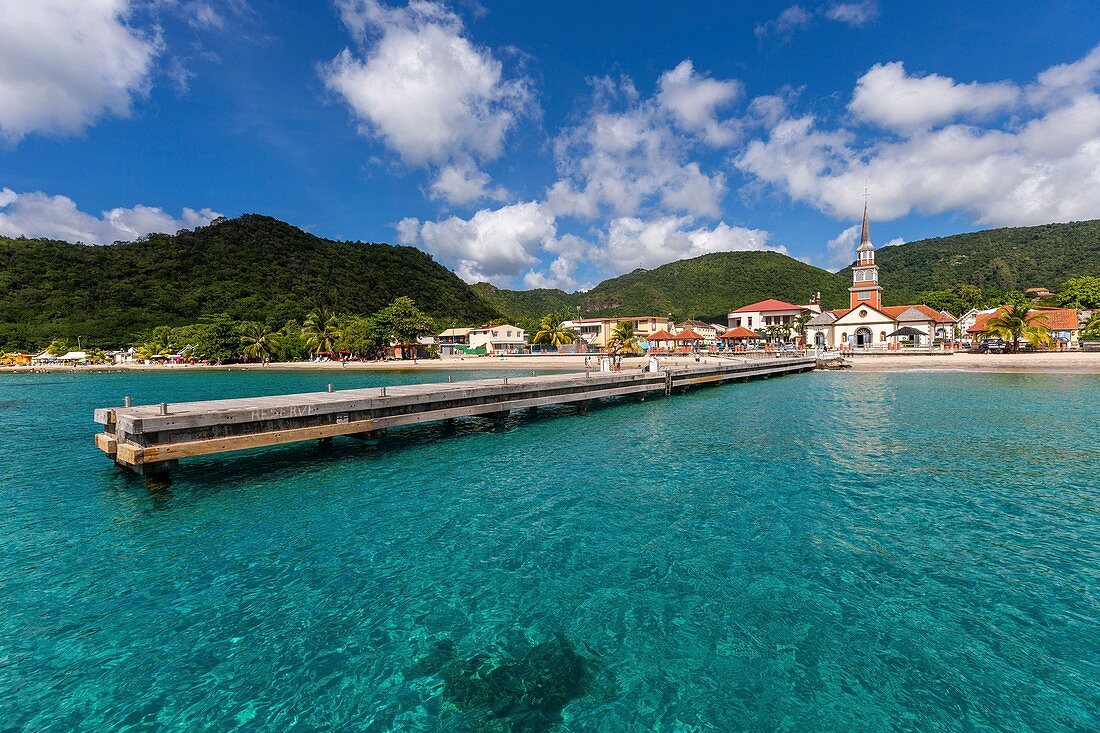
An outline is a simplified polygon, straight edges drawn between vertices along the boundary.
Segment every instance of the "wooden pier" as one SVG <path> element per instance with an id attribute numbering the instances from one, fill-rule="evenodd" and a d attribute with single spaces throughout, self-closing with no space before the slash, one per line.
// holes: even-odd
<path id="1" fill-rule="evenodd" d="M 95 436 L 96 446 L 120 465 L 143 475 L 162 475 L 183 458 L 310 440 L 327 440 L 340 435 L 365 440 L 377 440 L 387 428 L 464 417 L 490 418 L 499 426 L 511 410 L 572 403 L 585 413 L 589 404 L 602 398 L 668 396 L 696 387 L 814 370 L 816 362 L 814 358 L 777 358 L 745 362 L 713 361 L 701 364 L 671 366 L 659 371 L 594 372 L 407 385 L 184 403 L 98 408 L 93 417 L 104 429 Z"/>

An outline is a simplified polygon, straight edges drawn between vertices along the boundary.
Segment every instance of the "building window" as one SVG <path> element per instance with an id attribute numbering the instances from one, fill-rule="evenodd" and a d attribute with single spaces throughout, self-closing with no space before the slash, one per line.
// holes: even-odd
<path id="1" fill-rule="evenodd" d="M 753 318 L 748 316 L 747 321 L 747 325 L 751 330 L 753 323 Z"/>
<path id="2" fill-rule="evenodd" d="M 867 290 L 861 290 L 857 292 L 857 299 L 861 301 L 869 301 L 871 298 L 871 291 Z"/>
<path id="3" fill-rule="evenodd" d="M 736 327 L 740 327 L 741 325 L 741 318 L 736 318 L 734 319 L 733 320 L 733 326 Z"/>

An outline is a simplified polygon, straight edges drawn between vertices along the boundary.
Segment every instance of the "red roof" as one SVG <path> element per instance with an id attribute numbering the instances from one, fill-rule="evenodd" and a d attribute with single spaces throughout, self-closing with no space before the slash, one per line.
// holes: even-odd
<path id="1" fill-rule="evenodd" d="M 802 306 L 797 305 L 774 299 L 768 299 L 747 305 L 732 311 L 733 313 L 748 312 L 760 312 L 786 310 L 801 310 Z"/>
<path id="2" fill-rule="evenodd" d="M 674 339 L 673 335 L 662 329 L 647 335 L 645 335 L 646 340 L 651 341 L 670 341 Z"/>
<path id="3" fill-rule="evenodd" d="M 681 331 L 673 337 L 677 341 L 701 340 L 704 338 L 689 328 L 688 328 Z"/>
<path id="4" fill-rule="evenodd" d="M 1076 330 L 1079 326 L 1078 312 L 1074 309 L 1060 308 L 1037 308 L 1032 310 L 1028 320 L 1029 324 L 1044 326 L 1049 330 L 1060 331 L 1069 331 Z M 974 325 L 968 329 L 968 333 L 977 334 L 983 332 L 990 320 L 1004 312 L 1004 306 L 992 313 L 980 314 L 976 317 Z"/>
<path id="5" fill-rule="evenodd" d="M 737 327 L 723 333 L 719 338 L 723 340 L 734 339 L 755 339 L 759 340 L 761 337 L 756 333 L 744 327 Z"/>
<path id="6" fill-rule="evenodd" d="M 934 309 L 929 306 L 922 304 L 894 306 L 886 306 L 876 309 L 869 305 L 860 305 L 860 307 L 868 307 L 881 312 L 896 321 L 902 314 L 911 309 L 915 309 L 927 316 L 936 323 L 955 323 L 957 320 Z M 830 311 L 839 319 L 855 309 L 834 309 Z"/>

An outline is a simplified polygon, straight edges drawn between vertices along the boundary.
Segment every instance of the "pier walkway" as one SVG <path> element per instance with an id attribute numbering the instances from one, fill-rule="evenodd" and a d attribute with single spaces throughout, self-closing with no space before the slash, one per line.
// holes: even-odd
<path id="1" fill-rule="evenodd" d="M 816 359 L 795 357 L 741 361 L 713 360 L 700 364 L 669 366 L 657 372 L 633 371 L 575 373 L 394 386 L 184 403 L 97 408 L 93 419 L 104 427 L 95 437 L 96 446 L 120 465 L 143 475 L 164 474 L 182 458 L 311 440 L 327 440 L 340 435 L 370 441 L 378 439 L 387 428 L 464 417 L 483 417 L 500 425 L 511 410 L 574 403 L 583 415 L 590 403 L 608 397 L 668 396 L 696 387 L 814 370 Z"/>

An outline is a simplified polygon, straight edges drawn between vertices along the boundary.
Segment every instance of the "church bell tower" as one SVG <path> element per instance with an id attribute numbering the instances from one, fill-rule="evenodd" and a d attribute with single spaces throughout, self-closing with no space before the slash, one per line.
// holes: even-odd
<path id="1" fill-rule="evenodd" d="M 875 263 L 875 251 L 870 238 L 867 201 L 865 196 L 865 208 L 863 217 L 861 239 L 857 252 L 857 259 L 853 267 L 853 285 L 849 288 L 850 296 L 850 308 L 855 309 L 861 306 L 870 306 L 876 309 L 881 309 L 881 297 L 882 289 L 878 281 L 878 269 Z"/>

